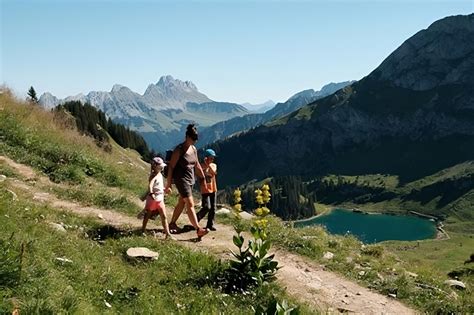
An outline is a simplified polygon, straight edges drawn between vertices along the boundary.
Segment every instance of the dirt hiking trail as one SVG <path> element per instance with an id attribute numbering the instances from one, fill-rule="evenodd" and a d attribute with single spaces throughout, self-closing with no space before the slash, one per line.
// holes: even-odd
<path id="1" fill-rule="evenodd" d="M 275 249 L 275 258 L 281 267 L 277 274 L 277 280 L 281 286 L 286 288 L 287 292 L 298 301 L 305 303 L 325 314 L 347 313 L 352 314 L 415 314 L 419 313 L 398 301 L 370 290 L 335 273 L 329 271 L 325 271 L 323 266 L 306 258 L 281 249 Z M 37 173 L 31 168 L 25 165 L 19 164 L 4 156 L 0 156 L 0 163 L 5 163 L 21 175 L 22 179 L 7 178 L 10 187 L 24 191 L 25 195 L 37 202 L 45 203 L 56 209 L 68 211 L 83 216 L 90 216 L 116 227 L 137 229 L 141 227 L 141 220 L 114 211 L 81 205 L 77 203 L 58 199 L 55 195 L 41 189 L 45 185 L 55 185 L 46 177 Z M 195 242 L 196 236 L 194 231 L 175 235 L 176 241 L 190 248 L 215 255 L 223 259 L 231 259 L 230 249 L 235 249 L 231 238 L 235 233 L 232 227 L 227 225 L 216 224 L 217 231 L 211 232 L 199 242 Z M 161 229 L 161 224 L 159 219 L 155 222 L 150 221 L 147 228 L 151 230 Z M 180 226 L 187 223 L 187 215 L 183 214 L 178 222 Z M 156 237 L 161 240 L 165 237 L 160 232 Z M 171 218 L 171 207 L 168 211 L 168 217 Z"/>

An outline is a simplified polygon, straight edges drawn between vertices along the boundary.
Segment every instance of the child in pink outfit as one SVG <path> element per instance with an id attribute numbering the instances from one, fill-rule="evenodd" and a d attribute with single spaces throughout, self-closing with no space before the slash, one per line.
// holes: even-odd
<path id="1" fill-rule="evenodd" d="M 163 177 L 161 173 L 166 165 L 160 157 L 154 157 L 151 163 L 151 169 L 149 178 L 148 195 L 146 196 L 143 221 L 142 228 L 142 232 L 145 232 L 147 223 L 149 219 L 155 217 L 159 214 L 160 215 L 162 224 L 167 238 L 172 238 L 170 233 L 167 219 L 166 214 L 166 210 L 164 200 L 164 186 Z"/>

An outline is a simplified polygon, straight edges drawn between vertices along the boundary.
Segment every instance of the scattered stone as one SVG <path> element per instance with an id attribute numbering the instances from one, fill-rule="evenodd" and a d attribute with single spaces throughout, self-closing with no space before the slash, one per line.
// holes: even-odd
<path id="1" fill-rule="evenodd" d="M 67 232 L 63 225 L 57 223 L 51 222 L 48 224 L 54 229 L 60 232 Z"/>
<path id="2" fill-rule="evenodd" d="M 352 263 L 353 261 L 353 257 L 349 256 L 345 258 L 346 263 Z"/>
<path id="3" fill-rule="evenodd" d="M 306 235 L 301 237 L 304 239 L 315 239 L 319 237 L 316 236 L 310 236 L 312 235 L 306 236 Z"/>
<path id="4" fill-rule="evenodd" d="M 454 287 L 460 289 L 466 289 L 466 285 L 462 282 L 457 280 L 448 280 L 444 281 L 444 283 L 452 287 Z"/>
<path id="5" fill-rule="evenodd" d="M 7 178 L 5 175 L 1 174 L 0 177 L 0 182 L 2 182 L 6 180 Z"/>
<path id="6" fill-rule="evenodd" d="M 360 276 L 364 276 L 365 275 L 365 271 L 361 271 L 357 274 Z"/>
<path id="7" fill-rule="evenodd" d="M 359 291 L 355 294 L 358 295 L 359 295 L 359 296 L 363 294 Z"/>
<path id="8" fill-rule="evenodd" d="M 334 254 L 331 252 L 325 252 L 323 256 L 323 259 L 330 260 L 334 258 Z"/>
<path id="9" fill-rule="evenodd" d="M 243 211 L 239 213 L 241 218 L 244 219 L 245 219 L 249 220 L 254 218 L 254 215 L 245 211 Z"/>
<path id="10" fill-rule="evenodd" d="M 100 213 L 96 216 L 99 218 L 103 220 L 104 219 L 102 214 Z"/>
<path id="11" fill-rule="evenodd" d="M 382 281 L 384 281 L 384 277 L 379 273 L 377 271 L 377 275 L 376 273 L 378 279 Z"/>
<path id="12" fill-rule="evenodd" d="M 310 272 L 310 269 L 306 268 L 305 271 L 306 272 Z"/>
<path id="13" fill-rule="evenodd" d="M 107 293 L 112 296 L 114 295 L 112 291 L 111 290 L 107 290 Z"/>
<path id="14" fill-rule="evenodd" d="M 152 251 L 145 247 L 136 247 L 132 248 L 129 248 L 126 253 L 127 253 L 127 256 L 131 258 L 141 258 L 139 257 L 146 258 L 157 259 L 159 254 L 156 252 Z"/>
<path id="15" fill-rule="evenodd" d="M 221 208 L 217 210 L 216 209 L 216 214 L 222 215 L 226 215 L 231 213 L 231 210 L 230 210 L 226 208 Z"/>
<path id="16" fill-rule="evenodd" d="M 106 307 L 111 308 L 112 306 L 110 303 L 105 300 L 104 301 L 104 305 L 105 303 Z"/>
<path id="17" fill-rule="evenodd" d="M 418 276 L 418 274 L 412 272 L 406 271 L 406 275 L 411 276 L 409 277 L 417 278 Z"/>
<path id="18" fill-rule="evenodd" d="M 60 257 L 57 257 L 56 260 L 64 263 L 72 263 L 73 261 L 69 259 Z"/>
<path id="19" fill-rule="evenodd" d="M 395 299 L 397 296 L 396 294 L 388 294 L 388 296 Z"/>

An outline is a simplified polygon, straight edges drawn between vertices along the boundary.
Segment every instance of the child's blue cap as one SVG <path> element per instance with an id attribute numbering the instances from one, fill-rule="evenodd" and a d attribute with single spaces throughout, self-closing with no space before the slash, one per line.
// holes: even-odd
<path id="1" fill-rule="evenodd" d="M 214 150 L 212 149 L 207 149 L 205 152 L 205 156 L 208 157 L 216 157 L 216 154 Z"/>

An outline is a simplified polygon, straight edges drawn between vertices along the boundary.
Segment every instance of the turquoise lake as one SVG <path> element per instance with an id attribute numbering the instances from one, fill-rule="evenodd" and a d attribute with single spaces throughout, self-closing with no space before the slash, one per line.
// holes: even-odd
<path id="1" fill-rule="evenodd" d="M 295 227 L 301 227 L 315 225 L 323 225 L 330 233 L 343 235 L 349 233 L 355 236 L 365 243 L 374 243 L 389 240 L 399 240 L 410 241 L 434 238 L 436 234 L 436 227 L 435 222 L 414 216 L 399 216 L 379 214 L 363 214 L 341 209 L 334 209 L 329 214 L 303 221 L 295 222 Z"/>

